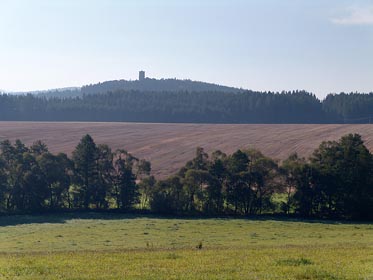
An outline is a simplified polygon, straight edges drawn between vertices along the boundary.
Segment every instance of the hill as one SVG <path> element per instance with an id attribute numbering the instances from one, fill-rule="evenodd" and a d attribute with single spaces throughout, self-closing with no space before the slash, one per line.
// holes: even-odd
<path id="1" fill-rule="evenodd" d="M 97 143 L 105 143 L 114 148 L 124 148 L 136 156 L 151 161 L 154 175 L 158 177 L 164 177 L 175 172 L 194 156 L 195 150 L 198 146 L 205 148 L 209 152 L 218 149 L 230 154 L 239 148 L 255 148 L 261 150 L 264 154 L 280 160 L 295 152 L 302 156 L 308 156 L 323 140 L 336 140 L 347 133 L 357 133 L 361 134 L 368 148 L 373 150 L 373 125 L 256 125 L 180 124 L 114 123 L 75 123 L 31 122 L 0 122 L 0 140 L 8 139 L 12 140 L 20 139 L 28 145 L 39 139 L 44 140 L 52 152 L 60 152 L 71 153 L 84 134 L 91 134 Z"/>
<path id="2" fill-rule="evenodd" d="M 81 88 L 79 87 L 68 87 L 64 88 L 60 88 L 43 90 L 25 91 L 12 92 L 2 91 L 0 89 L 0 93 L 4 94 L 19 95 L 24 95 L 31 94 L 40 97 L 45 97 L 52 98 L 50 97 L 65 98 L 69 98 L 76 97 L 81 95 Z"/>
<path id="3" fill-rule="evenodd" d="M 126 91 L 143 91 L 162 92 L 160 91 L 177 92 L 183 91 L 192 92 L 207 92 L 205 91 L 236 93 L 245 91 L 242 89 L 231 87 L 210 83 L 198 81 L 194 81 L 187 79 L 182 80 L 180 79 L 160 79 L 146 78 L 142 80 L 120 80 L 106 81 L 94 84 L 85 85 L 81 87 L 72 87 L 56 89 L 42 90 L 23 92 L 12 92 L 12 94 L 20 95 L 31 94 L 41 97 L 54 98 L 69 98 L 81 96 L 85 94 L 104 94 L 108 92 L 114 92 L 119 90 Z M 5 91 L 0 91 L 0 93 Z"/>
<path id="4" fill-rule="evenodd" d="M 236 93 L 245 91 L 242 89 L 198 81 L 174 79 L 162 79 L 144 78 L 146 79 L 130 81 L 126 80 L 120 80 L 108 81 L 96 84 L 89 85 L 83 86 L 81 90 L 82 94 L 95 94 L 118 91 L 118 90 L 133 91 L 142 91 L 163 92 L 161 91 L 176 92 L 184 91 L 193 92 L 207 92 L 205 91 Z"/>
<path id="5" fill-rule="evenodd" d="M 33 92 L 35 94 L 0 94 L 0 121 L 81 121 L 124 122 L 171 123 L 214 123 L 237 124 L 342 124 L 351 123 L 368 124 L 373 122 L 373 93 L 350 93 L 330 94 L 323 100 L 318 99 L 314 94 L 303 90 L 275 92 L 265 92 L 246 90 L 213 84 L 188 80 L 143 78 L 135 81 L 118 80 L 89 85 L 78 88 L 67 88 Z"/>

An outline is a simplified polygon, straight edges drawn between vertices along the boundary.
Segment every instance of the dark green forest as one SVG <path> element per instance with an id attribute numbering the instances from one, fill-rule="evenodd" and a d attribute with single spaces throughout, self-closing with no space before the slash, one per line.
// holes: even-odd
<path id="1" fill-rule="evenodd" d="M 120 80 L 108 81 L 96 84 L 86 85 L 81 88 L 81 94 L 98 94 L 108 92 L 114 92 L 119 90 L 132 91 L 151 91 L 160 92 L 164 91 L 171 92 L 178 92 L 182 91 L 195 92 L 208 92 L 206 91 L 218 92 L 235 93 L 242 92 L 245 90 L 236 88 L 215 84 L 198 81 L 187 80 L 173 79 L 160 79 L 146 78 L 142 80 L 127 81 L 129 80 Z"/>
<path id="2" fill-rule="evenodd" d="M 294 154 L 282 162 L 275 161 L 256 150 L 238 150 L 230 156 L 218 150 L 209 155 L 201 148 L 197 148 L 195 157 L 189 161 L 175 174 L 165 179 L 158 180 L 151 175 L 151 165 L 149 161 L 139 159 L 124 150 L 112 151 L 109 146 L 95 143 L 91 136 L 87 135 L 82 138 L 70 157 L 62 153 L 56 155 L 49 152 L 47 146 L 39 140 L 28 148 L 19 139 L 13 143 L 7 140 L 0 143 L 0 213 L 35 213 L 57 211 L 93 210 L 144 211 L 160 214 L 179 215 L 228 215 L 247 216 L 279 213 L 292 216 L 343 219 L 373 219 L 373 156 L 365 146 L 359 134 L 343 136 L 339 141 L 323 142 L 308 159 L 301 158 Z"/>
<path id="3" fill-rule="evenodd" d="M 350 123 L 371 123 L 373 114 L 373 93 L 367 94 L 348 94 L 328 95 L 324 101 L 318 100 L 314 95 L 304 91 L 284 92 L 278 93 L 245 91 L 236 93 L 217 91 L 201 91 L 197 92 L 181 91 L 150 91 L 120 90 L 103 94 L 86 94 L 80 97 L 61 98 L 32 95 L 0 95 L 0 120 L 5 121 L 98 121 L 119 122 L 123 121 L 134 122 L 199 123 Z"/>

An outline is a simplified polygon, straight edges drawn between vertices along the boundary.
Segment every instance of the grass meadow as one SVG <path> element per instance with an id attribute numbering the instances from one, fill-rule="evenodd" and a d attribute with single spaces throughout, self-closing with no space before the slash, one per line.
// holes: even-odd
<path id="1" fill-rule="evenodd" d="M 369 279 L 373 279 L 373 224 L 314 221 L 263 219 L 204 219 L 168 218 L 114 214 L 85 213 L 38 216 L 14 216 L 0 217 L 0 279 Z"/>

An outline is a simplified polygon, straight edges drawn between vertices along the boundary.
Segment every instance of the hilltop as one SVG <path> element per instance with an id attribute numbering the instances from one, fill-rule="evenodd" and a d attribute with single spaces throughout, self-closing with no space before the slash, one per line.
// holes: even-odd
<path id="1" fill-rule="evenodd" d="M 117 91 L 120 90 L 133 91 L 131 90 L 140 91 L 144 91 L 163 92 L 161 91 L 174 92 L 184 91 L 193 92 L 205 92 L 207 91 L 232 93 L 243 92 L 244 90 L 242 89 L 231 87 L 210 83 L 205 82 L 188 80 L 189 79 L 182 80 L 174 78 L 175 79 L 165 79 L 143 78 L 145 79 L 131 81 L 125 80 L 120 80 L 108 81 L 96 84 L 84 86 L 81 89 L 82 94 L 94 94 Z"/>
<path id="2" fill-rule="evenodd" d="M 211 83 L 199 81 L 195 81 L 188 79 L 181 79 L 171 78 L 163 79 L 148 78 L 144 78 L 137 80 L 124 80 L 126 79 L 106 81 L 93 84 L 85 85 L 81 87 L 71 87 L 43 90 L 16 92 L 8 92 L 17 95 L 33 94 L 39 97 L 53 97 L 66 98 L 79 97 L 85 94 L 103 94 L 108 92 L 123 91 L 141 91 L 164 92 L 218 92 L 233 93 L 244 92 L 244 89 L 232 87 Z M 1 92 L 8 93 L 5 91 L 0 91 Z"/>

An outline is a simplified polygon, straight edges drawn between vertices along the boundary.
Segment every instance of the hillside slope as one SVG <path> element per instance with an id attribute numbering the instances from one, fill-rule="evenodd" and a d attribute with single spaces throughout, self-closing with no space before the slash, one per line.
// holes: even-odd
<path id="1" fill-rule="evenodd" d="M 56 97 L 61 98 L 68 98 L 81 96 L 85 94 L 104 94 L 108 92 L 114 92 L 119 90 L 126 91 L 146 91 L 159 92 L 163 91 L 174 92 L 186 91 L 191 92 L 203 92 L 210 91 L 217 92 L 236 93 L 245 91 L 242 89 L 205 82 L 188 80 L 174 79 L 155 79 L 147 78 L 141 81 L 137 80 L 118 80 L 106 81 L 94 84 L 85 85 L 80 88 L 75 87 L 71 88 L 53 89 L 40 91 L 24 92 L 13 92 L 13 94 L 21 95 L 30 93 L 42 97 L 52 98 Z"/>
<path id="2" fill-rule="evenodd" d="M 373 125 L 222 125 L 200 124 L 149 124 L 127 123 L 81 123 L 25 122 L 0 122 L 0 140 L 9 139 L 13 140 L 20 139 L 27 144 L 31 144 L 36 140 L 40 139 L 46 142 L 52 152 L 62 152 L 71 153 L 82 136 L 87 133 L 91 134 L 97 143 L 106 143 L 114 149 L 122 147 L 137 156 L 151 161 L 154 175 L 158 177 L 163 177 L 174 173 L 190 159 L 194 156 L 195 148 L 199 146 L 210 152 L 216 149 L 220 149 L 227 153 L 231 153 L 240 148 L 256 148 L 261 150 L 264 154 L 277 159 L 285 159 L 289 154 L 296 152 L 303 156 L 308 156 L 323 140 L 335 140 L 348 133 L 360 133 L 368 146 L 373 151 Z"/>
<path id="3" fill-rule="evenodd" d="M 133 80 L 135 81 L 121 80 L 107 81 L 101 83 L 83 86 L 81 90 L 82 94 L 92 94 L 105 93 L 111 91 L 123 90 L 150 91 L 154 92 L 161 91 L 176 92 L 183 91 L 194 92 L 215 91 L 230 93 L 234 93 L 241 92 L 244 90 L 236 88 L 204 82 L 188 80 L 172 79 L 157 79 L 147 78 L 143 80 Z"/>

